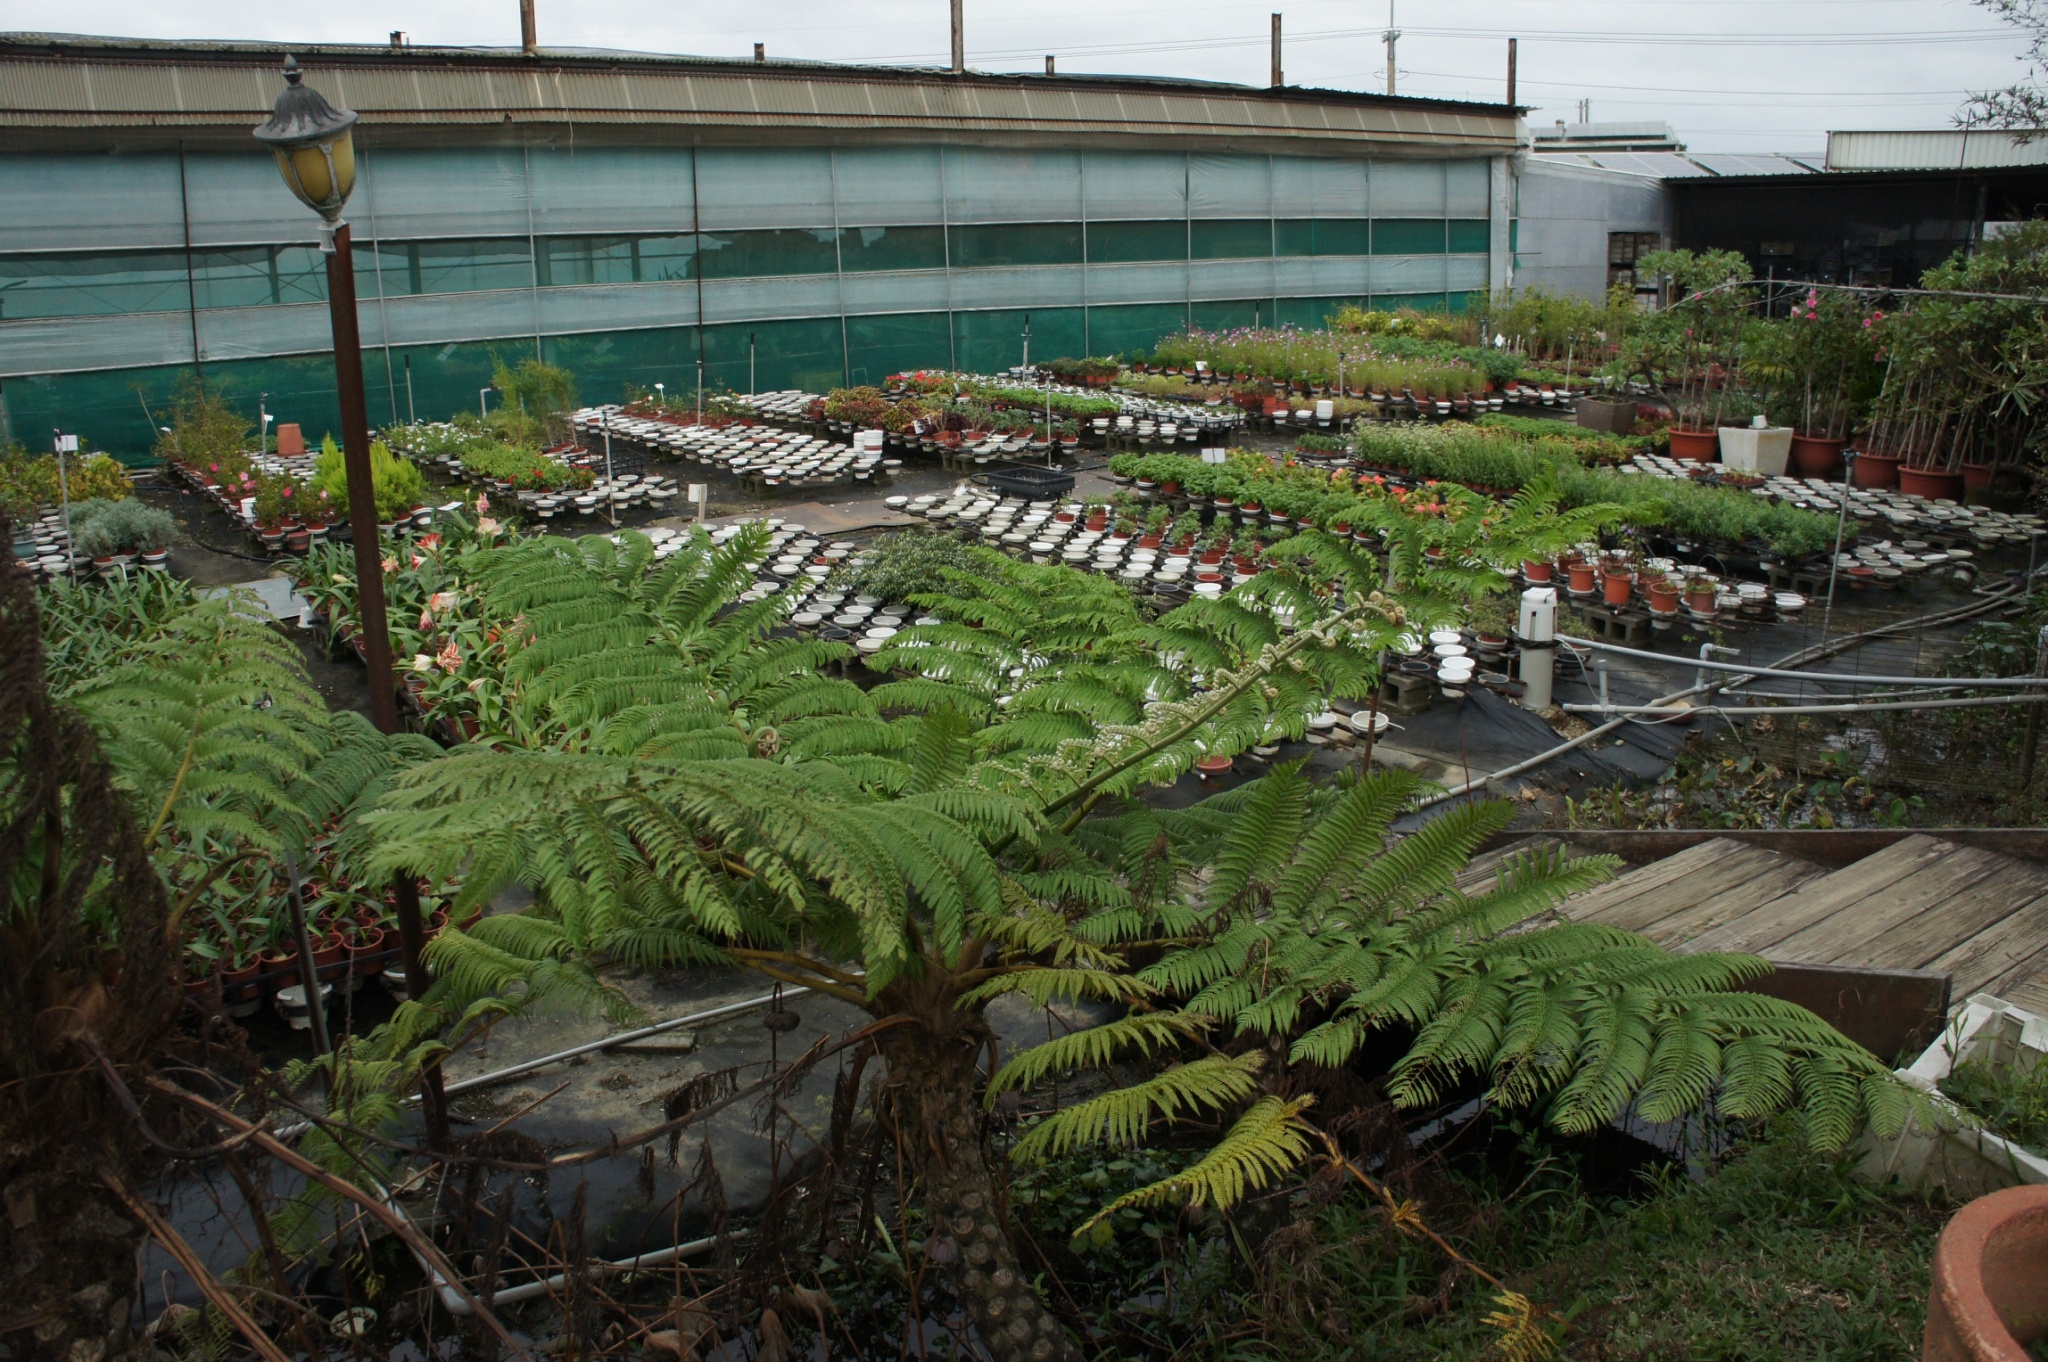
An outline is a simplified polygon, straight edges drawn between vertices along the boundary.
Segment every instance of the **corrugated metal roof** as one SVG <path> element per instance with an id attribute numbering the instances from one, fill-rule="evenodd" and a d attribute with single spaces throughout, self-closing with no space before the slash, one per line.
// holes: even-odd
<path id="1" fill-rule="evenodd" d="M 1793 158 L 1771 154 L 1688 153 L 1686 157 L 1717 176 L 1746 176 L 1812 173 L 1811 167 Z"/>
<path id="2" fill-rule="evenodd" d="M 1921 131 L 1830 131 L 1825 168 L 1836 171 L 1923 169 L 1930 170 L 1975 169 L 2048 164 L 2048 140 L 2022 141 L 2010 133 L 1988 130 L 1952 129 Z"/>
<path id="3" fill-rule="evenodd" d="M 1378 151 L 1509 153 L 1515 149 L 1518 118 L 1501 106 L 1291 88 L 1276 90 L 1141 77 L 1019 76 L 787 62 L 757 63 L 637 54 L 545 50 L 533 58 L 513 50 L 323 47 L 296 50 L 310 81 L 337 104 L 357 110 L 364 130 L 405 126 L 501 124 L 685 124 L 702 127 L 1196 137 L 1369 144 Z M 0 34 L 0 129 L 214 128 L 232 133 L 263 119 L 275 98 L 282 49 L 266 45 L 157 42 Z"/>

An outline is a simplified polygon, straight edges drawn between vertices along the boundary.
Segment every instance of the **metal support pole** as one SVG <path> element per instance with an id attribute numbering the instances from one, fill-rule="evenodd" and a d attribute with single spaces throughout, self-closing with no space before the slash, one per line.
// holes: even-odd
<path id="1" fill-rule="evenodd" d="M 1517 102 L 1517 62 L 1518 40 L 1510 37 L 1507 41 L 1507 71 L 1506 104 L 1512 108 Z"/>
<path id="2" fill-rule="evenodd" d="M 522 50 L 525 55 L 532 56 L 538 53 L 535 0 L 520 0 L 520 10 Z"/>
<path id="3" fill-rule="evenodd" d="M 609 427 L 609 410 L 600 414 L 603 434 L 607 488 L 607 503 L 613 529 L 617 528 L 616 501 L 611 498 L 610 484 L 613 480 L 612 454 Z"/>
<path id="4" fill-rule="evenodd" d="M 951 30 L 951 70 L 954 75 L 964 74 L 964 0 L 951 0 L 950 10 Z"/>
<path id="5" fill-rule="evenodd" d="M 756 333 L 749 331 L 749 379 L 748 392 L 750 396 L 759 392 L 757 381 L 756 370 Z"/>
<path id="6" fill-rule="evenodd" d="M 370 451 L 350 231 L 346 221 L 322 228 L 322 246 L 327 252 L 328 287 L 350 523 L 358 585 L 358 601 L 369 679 L 371 719 L 381 733 L 396 734 L 399 728 Z M 425 936 L 415 880 L 407 874 L 395 876 L 393 888 L 408 990 L 413 999 L 424 997 L 431 981 L 422 960 Z M 439 1064 L 422 1072 L 422 1089 L 430 1146 L 441 1150 L 448 1144 L 448 1122 Z"/>
<path id="7" fill-rule="evenodd" d="M 1844 449 L 1843 456 L 1845 469 L 1843 491 L 1838 510 L 1838 530 L 1831 559 L 1827 601 L 1824 611 L 1821 644 L 1826 644 L 1831 626 L 1831 617 L 1836 591 L 1836 584 L 1840 569 L 1840 560 L 1845 534 L 1848 494 L 1852 481 L 1854 461 L 1858 454 L 1854 449 Z"/>
<path id="8" fill-rule="evenodd" d="M 1282 15 L 1276 12 L 1271 14 L 1271 73 L 1270 86 L 1277 89 L 1283 87 L 1285 83 L 1282 59 Z"/>
<path id="9" fill-rule="evenodd" d="M 2041 709 L 2039 705 L 2030 707 L 2026 725 L 2020 782 L 2021 790 L 2029 788 L 2033 772 L 2041 722 Z M 2036 677 L 2048 678 L 2048 626 L 2043 626 L 2038 635 Z"/>

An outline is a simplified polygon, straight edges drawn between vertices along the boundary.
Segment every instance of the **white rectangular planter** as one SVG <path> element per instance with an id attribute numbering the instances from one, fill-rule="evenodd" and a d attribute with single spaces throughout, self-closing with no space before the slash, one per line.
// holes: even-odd
<path id="1" fill-rule="evenodd" d="M 1718 429 L 1722 465 L 1732 470 L 1768 476 L 1782 475 L 1786 470 L 1793 431 L 1791 427 L 1722 427 Z"/>
<path id="2" fill-rule="evenodd" d="M 1960 1200 L 2021 1184 L 2048 1184 L 2048 1161 L 1992 1133 L 1968 1127 L 1960 1111 L 1939 1093 L 1937 1084 L 1959 1064 L 1976 1059 L 1998 1068 L 2034 1065 L 2048 1055 L 2048 1019 L 1987 994 L 1973 995 L 1943 1033 L 1912 1066 L 1896 1071 L 1898 1078 L 1928 1093 L 1939 1109 L 1957 1114 L 1956 1122 L 1931 1131 L 1909 1118 L 1906 1129 L 1890 1139 L 1880 1139 L 1867 1130 L 1861 1140 L 1859 1174 L 1877 1182 L 1896 1178 L 1902 1184 L 1924 1190 L 1941 1187 Z"/>

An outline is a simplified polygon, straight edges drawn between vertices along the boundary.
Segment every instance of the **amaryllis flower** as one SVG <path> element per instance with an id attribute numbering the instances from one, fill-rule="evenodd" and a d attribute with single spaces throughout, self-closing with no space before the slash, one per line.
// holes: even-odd
<path id="1" fill-rule="evenodd" d="M 430 609 L 423 609 L 419 619 L 418 628 L 423 632 L 432 630 L 434 624 L 433 617 Z"/>
<path id="2" fill-rule="evenodd" d="M 421 547 L 430 551 L 438 548 L 441 542 L 441 536 L 436 533 L 430 533 L 419 538 L 418 542 Z"/>
<path id="3" fill-rule="evenodd" d="M 412 658 L 411 671 L 423 673 L 431 671 L 433 666 L 433 660 L 427 653 L 418 653 Z"/>
<path id="4" fill-rule="evenodd" d="M 382 559 L 382 570 L 388 574 L 398 572 L 399 565 L 396 557 L 386 557 Z"/>
<path id="5" fill-rule="evenodd" d="M 489 517 L 480 517 L 477 528 L 480 534 L 489 536 L 497 534 L 501 529 L 499 522 Z"/>
<path id="6" fill-rule="evenodd" d="M 480 516 L 486 514 L 489 510 L 489 503 L 487 495 L 479 494 L 476 503 L 476 511 Z"/>
<path id="7" fill-rule="evenodd" d="M 462 663 L 462 657 L 455 643 L 451 640 L 435 657 L 435 663 L 447 673 L 452 674 L 459 670 Z"/>

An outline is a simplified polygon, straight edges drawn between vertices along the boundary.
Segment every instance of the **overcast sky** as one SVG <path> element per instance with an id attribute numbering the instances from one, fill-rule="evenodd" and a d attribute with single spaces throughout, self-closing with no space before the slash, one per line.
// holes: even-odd
<path id="1" fill-rule="evenodd" d="M 1437 0 L 1400 0 L 1399 93 L 1497 101 L 1505 97 L 1505 38 L 1520 38 L 1520 98 L 1537 124 L 1575 119 L 1578 100 L 1589 99 L 1594 120 L 1662 119 L 1695 151 L 1820 151 L 1829 129 L 1947 127 L 1967 91 L 2010 83 L 2023 75 L 2023 40 L 1965 0 Z M 943 64 L 948 52 L 946 0 L 758 0 L 745 4 L 676 4 L 659 0 L 538 0 L 541 43 L 741 57 L 763 41 L 772 57 Z M 1042 0 L 1039 6 L 966 1 L 969 65 L 992 71 L 1042 70 L 1044 54 L 1055 54 L 1062 71 L 1166 75 L 1265 84 L 1271 0 L 1250 4 L 1205 0 Z M 401 28 L 418 44 L 516 45 L 518 0 L 363 0 L 320 6 L 260 0 L 0 0 L 0 29 L 175 38 L 374 42 Z M 1295 85 L 1384 90 L 1386 0 L 1283 0 L 1286 79 Z"/>

